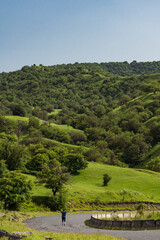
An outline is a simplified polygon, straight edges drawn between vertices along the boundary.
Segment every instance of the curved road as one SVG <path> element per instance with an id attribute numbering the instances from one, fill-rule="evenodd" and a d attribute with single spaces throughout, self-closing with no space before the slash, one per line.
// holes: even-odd
<path id="1" fill-rule="evenodd" d="M 160 240 L 160 230 L 150 230 L 138 231 L 110 230 L 106 230 L 87 227 L 84 222 L 86 219 L 90 219 L 91 215 L 92 214 L 68 214 L 67 217 L 67 221 L 66 226 L 62 226 L 61 219 L 61 215 L 52 215 L 35 217 L 24 221 L 24 222 L 27 226 L 35 229 L 41 231 L 51 232 L 64 233 L 64 232 L 73 233 L 93 234 L 95 233 L 108 234 L 113 236 L 122 237 L 123 237 L 130 240 Z"/>

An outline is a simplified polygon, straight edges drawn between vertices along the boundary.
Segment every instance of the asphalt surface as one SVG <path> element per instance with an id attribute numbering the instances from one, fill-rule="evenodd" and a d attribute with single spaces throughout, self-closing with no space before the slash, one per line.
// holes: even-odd
<path id="1" fill-rule="evenodd" d="M 93 234 L 95 233 L 106 234 L 119 237 L 123 237 L 129 240 L 160 240 L 160 230 L 150 230 L 138 231 L 110 230 L 106 230 L 87 227 L 84 222 L 85 220 L 90 219 L 91 215 L 92 214 L 67 214 L 67 218 L 66 225 L 62 227 L 61 216 L 62 215 L 52 215 L 35 217 L 24 221 L 24 222 L 27 226 L 37 230 L 46 232 L 50 232 L 65 233 L 63 232 L 72 233 Z"/>

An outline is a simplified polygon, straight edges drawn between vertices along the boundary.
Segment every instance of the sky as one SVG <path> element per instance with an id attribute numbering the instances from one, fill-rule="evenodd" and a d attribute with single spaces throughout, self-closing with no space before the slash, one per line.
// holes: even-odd
<path id="1" fill-rule="evenodd" d="M 160 61 L 160 0 L 0 0 L 0 72 L 5 72 L 14 71 L 20 69 L 25 65 L 41 64 L 47 66 L 66 63 L 83 62 L 121 62 L 126 61 L 131 62 L 134 60 L 139 61 Z"/>

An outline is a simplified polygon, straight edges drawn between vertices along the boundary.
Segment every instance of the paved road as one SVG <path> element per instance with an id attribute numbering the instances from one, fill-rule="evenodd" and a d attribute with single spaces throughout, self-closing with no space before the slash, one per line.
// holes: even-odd
<path id="1" fill-rule="evenodd" d="M 52 215 L 36 217 L 29 219 L 24 221 L 25 224 L 30 227 L 36 229 L 40 231 L 46 231 L 61 233 L 66 232 L 71 233 L 69 232 L 76 233 L 92 234 L 96 233 L 107 234 L 114 236 L 123 237 L 130 240 L 160 240 L 160 230 L 155 230 L 135 231 L 114 230 L 106 230 L 98 229 L 87 227 L 84 223 L 85 219 L 90 219 L 91 215 L 92 214 L 68 214 L 67 217 L 67 221 L 66 226 L 62 226 L 61 221 L 61 216 L 59 215 Z"/>

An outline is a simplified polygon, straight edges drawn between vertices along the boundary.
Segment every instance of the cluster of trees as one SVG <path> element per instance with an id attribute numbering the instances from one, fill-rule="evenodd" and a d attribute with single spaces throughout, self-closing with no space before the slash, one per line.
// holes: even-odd
<path id="1" fill-rule="evenodd" d="M 143 91 L 149 91 L 157 86 L 150 84 L 145 74 L 160 72 L 160 62 L 142 63 L 138 63 L 134 61 L 130 64 L 126 62 L 122 63 L 100 63 L 102 64 L 92 63 L 60 65 L 47 67 L 41 65 L 39 66 L 34 65 L 30 67 L 25 65 L 21 70 L 13 72 L 0 74 L 0 114 L 10 114 L 24 116 L 27 114 L 31 114 L 40 118 L 47 120 L 49 116 L 48 114 L 55 108 L 65 109 L 68 108 L 73 110 L 78 113 L 86 113 L 89 111 L 95 111 L 98 118 L 103 113 L 107 112 L 112 108 L 117 106 L 117 101 L 125 94 L 132 98 L 138 96 Z M 133 75 L 130 77 L 122 78 L 121 76 Z M 130 69 L 132 65 L 132 71 L 127 70 L 127 65 Z M 132 74 L 141 74 L 141 76 L 137 76 Z M 119 76 L 112 75 L 114 74 Z"/>
<path id="2" fill-rule="evenodd" d="M 24 200 L 28 200 L 30 197 L 30 190 L 32 189 L 32 185 L 30 181 L 23 175 L 29 173 L 36 175 L 39 180 L 39 183 L 44 183 L 46 187 L 51 189 L 54 197 L 56 194 L 61 192 L 64 185 L 69 180 L 70 174 L 78 174 L 79 170 L 83 169 L 87 167 L 87 162 L 83 154 L 79 151 L 70 151 L 66 148 L 59 147 L 55 146 L 48 146 L 41 143 L 35 144 L 30 144 L 27 146 L 19 142 L 17 137 L 11 137 L 11 135 L 5 133 L 1 133 L 0 136 L 0 199 L 4 204 L 5 208 L 12 208 L 18 207 Z"/>
<path id="3" fill-rule="evenodd" d="M 159 73 L 160 71 L 160 61 L 146 62 L 138 62 L 134 60 L 130 63 L 126 62 L 128 61 L 122 62 L 117 62 L 101 63 L 100 66 L 104 69 L 111 73 L 122 76 L 144 74 L 148 74 Z"/>

